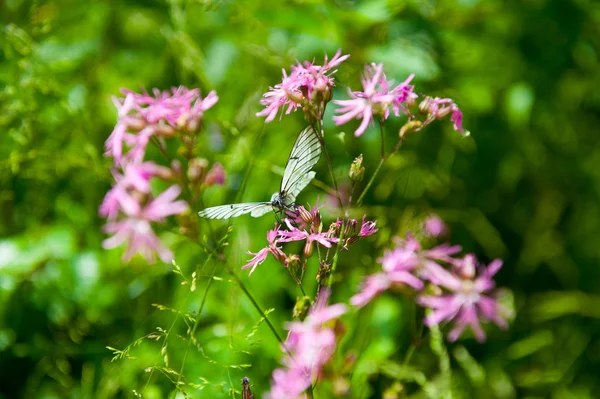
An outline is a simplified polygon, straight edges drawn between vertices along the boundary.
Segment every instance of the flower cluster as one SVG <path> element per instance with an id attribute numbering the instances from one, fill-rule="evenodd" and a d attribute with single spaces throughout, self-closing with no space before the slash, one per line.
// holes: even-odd
<path id="1" fill-rule="evenodd" d="M 267 239 L 268 245 L 257 253 L 247 252 L 254 256 L 242 269 L 250 269 L 250 275 L 257 266 L 265 261 L 269 253 L 286 268 L 300 266 L 300 257 L 296 255 L 287 255 L 278 244 L 296 241 L 304 242 L 303 253 L 305 262 L 314 252 L 315 246 L 320 246 L 328 252 L 325 257 L 320 259 L 322 264 L 326 264 L 330 249 L 342 239 L 342 247 L 346 249 L 363 237 L 377 233 L 376 222 L 368 221 L 364 216 L 361 222 L 354 219 L 338 220 L 330 224 L 328 229 L 324 230 L 319 210 L 320 206 L 316 205 L 310 211 L 302 206 L 296 206 L 294 212 L 288 212 L 289 217 L 284 219 L 284 225 L 275 227 L 267 233 Z M 305 264 L 301 266 L 304 271 Z"/>
<path id="2" fill-rule="evenodd" d="M 215 92 L 211 92 L 204 100 L 197 89 L 191 90 L 182 87 L 162 92 L 155 90 L 153 96 L 146 93 L 140 94 L 123 89 L 124 98 L 114 98 L 113 101 L 118 111 L 118 121 L 106 144 L 106 155 L 112 157 L 115 165 L 113 172 L 115 183 L 112 189 L 107 193 L 99 211 L 100 215 L 107 218 L 108 222 L 104 227 L 104 232 L 114 235 L 103 242 L 104 248 L 113 248 L 127 242 L 128 247 L 124 255 L 124 261 L 128 260 L 136 253 L 140 253 L 150 262 L 155 262 L 155 253 L 164 263 L 173 260 L 173 255 L 169 249 L 164 246 L 152 228 L 152 223 L 163 222 L 166 216 L 181 214 L 188 211 L 189 207 L 185 201 L 176 199 L 182 191 L 180 185 L 172 184 L 156 196 L 151 189 L 151 180 L 158 179 L 168 182 L 180 178 L 180 165 L 175 161 L 170 168 L 144 160 L 148 144 L 154 138 L 162 145 L 162 140 L 182 134 L 193 135 L 199 128 L 203 113 L 215 104 L 218 98 Z M 222 166 L 217 164 L 207 171 L 208 164 L 207 160 L 193 159 L 189 161 L 187 173 L 189 181 L 193 183 L 202 177 L 206 184 L 222 184 L 224 173 Z"/>
<path id="3" fill-rule="evenodd" d="M 118 111 L 118 122 L 105 144 L 107 156 L 112 156 L 116 165 L 120 165 L 124 162 L 139 162 L 143 159 L 147 145 L 152 137 L 172 137 L 180 130 L 186 130 L 192 133 L 198 129 L 202 117 L 205 111 L 213 106 L 218 100 L 217 92 L 211 91 L 203 100 L 198 89 L 190 90 L 184 87 L 180 87 L 164 92 L 154 89 L 153 96 L 146 93 L 139 94 L 123 89 L 124 98 L 113 98 L 113 102 Z"/>
<path id="4" fill-rule="evenodd" d="M 345 124 L 354 119 L 362 120 L 360 125 L 355 131 L 355 136 L 361 136 L 369 124 L 373 122 L 375 118 L 381 122 L 387 120 L 390 114 L 390 107 L 397 118 L 401 113 L 408 116 L 408 120 L 401 132 L 401 138 L 410 131 L 419 131 L 434 120 L 445 119 L 449 114 L 455 130 L 464 135 L 470 134 L 462 126 L 462 113 L 456 104 L 452 99 L 424 96 L 423 100 L 416 107 L 419 96 L 414 92 L 414 86 L 410 84 L 415 74 L 409 75 L 403 82 L 392 88 L 392 81 L 388 81 L 384 72 L 382 63 L 378 64 L 373 63 L 366 66 L 361 80 L 363 91 L 347 91 L 351 99 L 347 100 L 334 100 L 334 103 L 341 107 L 334 111 L 339 114 L 333 117 L 335 124 L 340 125 Z"/>
<path id="5" fill-rule="evenodd" d="M 331 292 L 324 288 L 319 293 L 315 304 L 304 321 L 288 323 L 289 334 L 282 349 L 285 353 L 283 361 L 285 368 L 276 369 L 273 373 L 273 383 L 267 397 L 271 399 L 294 399 L 299 398 L 321 376 L 323 367 L 330 359 L 335 350 L 337 338 L 335 329 L 327 325 L 347 312 L 347 308 L 344 304 L 326 305 Z"/>
<path id="6" fill-rule="evenodd" d="M 477 340 L 481 341 L 485 340 L 485 335 L 481 327 L 480 320 L 493 322 L 504 329 L 507 325 L 506 320 L 510 313 L 498 302 L 498 293 L 495 289 L 495 284 L 492 278 L 503 264 L 499 259 L 495 260 L 487 267 L 479 263 L 473 254 L 469 254 L 463 257 L 454 257 L 462 248 L 444 244 L 425 251 L 420 244 L 413 236 L 409 235 L 403 240 L 398 239 L 395 248 L 386 252 L 379 260 L 384 271 L 367 277 L 362 284 L 361 291 L 351 298 L 351 304 L 361 307 L 367 304 L 375 297 L 388 289 L 410 287 L 420 293 L 416 302 L 430 310 L 425 322 L 427 326 L 436 325 L 444 321 L 453 321 L 455 325 L 447 337 L 451 341 L 457 340 L 467 326 L 471 327 Z"/>
<path id="7" fill-rule="evenodd" d="M 272 122 L 280 109 L 287 107 L 285 114 L 289 114 L 300 107 L 313 119 L 321 119 L 325 104 L 332 99 L 332 89 L 335 85 L 332 75 L 337 71 L 332 69 L 347 59 L 349 55 L 342 55 L 339 49 L 330 61 L 325 54 L 324 65 L 317 65 L 307 61 L 291 66 L 291 73 L 288 75 L 284 68 L 282 82 L 277 84 L 264 94 L 261 103 L 266 108 L 255 115 L 260 116 L 266 116 L 266 122 Z"/>
<path id="8" fill-rule="evenodd" d="M 399 117 L 400 113 L 408 114 L 409 103 L 414 101 L 417 97 L 414 91 L 414 87 L 409 84 L 414 77 L 413 73 L 403 82 L 392 89 L 392 83 L 388 81 L 383 71 L 383 64 L 377 64 L 373 63 L 365 68 L 365 72 L 361 79 L 363 91 L 357 91 L 353 92 L 348 90 L 351 100 L 334 100 L 334 103 L 342 106 L 335 111 L 343 115 L 334 116 L 334 120 L 337 125 L 345 124 L 353 119 L 362 119 L 360 126 L 355 132 L 355 136 L 359 136 L 363 134 L 369 123 L 376 117 L 382 120 L 386 120 L 389 115 L 391 106 L 395 115 Z"/>

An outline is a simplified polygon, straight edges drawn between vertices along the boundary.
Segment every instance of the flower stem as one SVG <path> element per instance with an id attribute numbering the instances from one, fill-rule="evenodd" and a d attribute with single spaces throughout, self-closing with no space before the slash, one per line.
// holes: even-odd
<path id="1" fill-rule="evenodd" d="M 181 379 L 183 375 L 184 368 L 192 341 L 196 341 L 194 337 L 200 321 L 200 316 L 204 307 L 211 286 L 214 279 L 213 278 L 216 272 L 216 265 L 212 271 L 203 294 L 199 308 L 196 315 L 196 319 L 194 324 L 190 332 L 190 336 L 182 361 L 181 366 L 178 377 L 176 386 L 178 386 Z M 205 262 L 205 266 L 209 263 L 213 255 L 209 254 Z"/>
<path id="2" fill-rule="evenodd" d="M 276 338 L 280 343 L 286 352 L 291 356 L 292 356 L 284 341 L 279 334 L 271 322 L 265 314 L 261 307 L 249 291 L 241 279 L 237 275 L 232 268 L 225 264 L 228 272 L 234 279 L 239 286 L 257 310 L 261 315 Z"/>
<path id="3" fill-rule="evenodd" d="M 335 271 L 336 270 L 339 257 L 339 253 L 343 245 L 344 236 L 346 220 L 344 218 L 340 231 L 340 235 L 337 247 L 335 252 L 331 269 L 328 280 L 327 287 L 331 287 L 333 282 L 333 278 Z"/>
<path id="4" fill-rule="evenodd" d="M 323 126 L 321 120 L 317 121 L 317 130 L 317 136 L 324 153 L 325 153 L 327 163 L 330 174 L 336 193 L 337 200 L 341 210 L 344 211 L 344 206 L 341 197 L 337 182 L 333 170 L 333 166 L 329 154 L 325 145 L 324 136 Z"/>
<path id="5" fill-rule="evenodd" d="M 384 163 L 393 155 L 397 152 L 403 143 L 403 139 L 400 139 L 394 148 L 392 152 L 388 154 L 383 156 L 378 165 L 374 173 L 371 177 L 365 188 L 359 197 L 356 202 L 356 206 L 359 207 L 362 203 L 367 193 L 371 187 L 375 179 Z"/>

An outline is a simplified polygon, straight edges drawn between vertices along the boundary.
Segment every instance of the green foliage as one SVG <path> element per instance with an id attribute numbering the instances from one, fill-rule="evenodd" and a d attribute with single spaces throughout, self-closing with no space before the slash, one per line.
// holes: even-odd
<path id="1" fill-rule="evenodd" d="M 547 0 L 507 3 L 496 1 L 403 1 L 391 0 L 320 2 L 223 1 L 81 2 L 62 0 L 39 2 L 11 0 L 0 5 L 0 398 L 103 398 L 126 397 L 240 397 L 241 377 L 250 376 L 257 398 L 268 390 L 271 372 L 281 361 L 280 345 L 271 328 L 281 336 L 300 292 L 281 266 L 269 259 L 249 278 L 238 270 L 247 260 L 246 251 L 262 248 L 272 219 L 238 219 L 229 231 L 224 223 L 213 225 L 227 245 L 228 268 L 194 245 L 167 231 L 161 237 L 177 255 L 176 265 L 146 265 L 139 256 L 124 265 L 120 249 L 105 251 L 97 209 L 111 183 L 110 162 L 103 158 L 103 144 L 115 124 L 116 113 L 110 99 L 122 88 L 137 90 L 183 85 L 218 91 L 220 102 L 206 115 L 207 131 L 200 143 L 208 160 L 223 163 L 228 174 L 226 188 L 210 188 L 204 195 L 209 206 L 233 201 L 244 187 L 243 199 L 267 198 L 274 190 L 272 185 L 303 122 L 299 112 L 266 125 L 256 115 L 261 94 L 281 79 L 280 71 L 299 59 L 320 59 L 340 48 L 352 56 L 336 73 L 336 98 L 344 98 L 347 85 L 356 89 L 364 63 L 385 62 L 387 76 L 399 82 L 414 71 L 419 90 L 457 99 L 473 137 L 464 140 L 443 123 L 412 137 L 384 167 L 360 210 L 377 219 L 379 232 L 368 245 L 360 243 L 348 255 L 341 251 L 334 280 L 334 301 L 348 301 L 363 276 L 377 270 L 376 261 L 393 237 L 414 229 L 423 214 L 433 210 L 451 225 L 453 241 L 486 259 L 502 257 L 505 261 L 498 284 L 512 289 L 517 316 L 508 331 L 487 330 L 488 342 L 480 345 L 469 337 L 457 343 L 443 343 L 444 328 L 420 335 L 409 303 L 401 295 L 388 294 L 362 312 L 345 317 L 346 337 L 340 346 L 356 355 L 351 386 L 354 397 L 522 397 L 593 398 L 600 389 L 597 370 L 600 365 L 600 200 L 600 146 L 596 137 L 600 120 L 600 10 L 594 2 Z M 351 160 L 363 153 L 366 181 L 379 162 L 379 134 L 373 127 L 357 140 L 346 125 L 328 139 L 337 179 L 347 184 Z M 318 165 L 316 186 L 301 195 L 300 202 L 313 202 L 329 182 L 327 167 Z M 238 277 L 265 311 L 260 315 L 237 283 Z M 386 142 L 394 144 L 401 121 L 388 124 Z M 315 276 L 319 265 L 309 263 L 307 276 Z M 202 232 L 198 241 L 208 246 L 210 234 Z M 312 293 L 317 283 L 305 280 L 305 290 Z M 326 131 L 335 131 L 327 109 Z"/>

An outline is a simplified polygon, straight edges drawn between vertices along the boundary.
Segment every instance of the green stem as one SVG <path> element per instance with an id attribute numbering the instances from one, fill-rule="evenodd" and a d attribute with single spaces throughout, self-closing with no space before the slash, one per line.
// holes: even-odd
<path id="1" fill-rule="evenodd" d="M 227 264 L 225 264 L 228 272 L 236 281 L 239 286 L 246 295 L 253 305 L 261 315 L 263 317 L 269 328 L 287 353 L 292 356 L 284 341 L 279 334 L 271 322 L 265 314 L 261 307 L 249 291 L 243 282 Z"/>
<path id="2" fill-rule="evenodd" d="M 345 220 L 344 218 L 340 231 L 340 235 L 337 247 L 336 246 L 336 251 L 334 255 L 332 266 L 329 276 L 327 286 L 331 287 L 333 283 L 333 277 L 336 270 L 339 257 L 339 253 L 343 245 L 344 236 L 345 228 Z"/>
<path id="3" fill-rule="evenodd" d="M 186 362 L 191 343 L 195 340 L 194 336 L 199 325 L 200 319 L 201 314 L 207 299 L 208 293 L 214 279 L 213 278 L 216 272 L 216 265 L 212 271 L 203 294 L 202 300 L 196 315 L 196 319 L 194 324 L 190 333 L 190 337 L 185 351 L 177 381 L 178 386 L 183 374 L 184 367 Z M 207 265 L 210 261 L 213 255 L 209 254 L 208 258 L 207 258 L 203 267 Z"/>
<path id="4" fill-rule="evenodd" d="M 394 148 L 392 152 L 388 154 L 383 156 L 378 165 L 374 173 L 371 177 L 365 188 L 359 197 L 356 203 L 356 206 L 359 207 L 362 203 L 367 192 L 368 192 L 372 185 L 381 168 L 386 161 L 397 152 L 403 143 L 403 139 L 400 139 Z"/>
<path id="5" fill-rule="evenodd" d="M 333 166 L 329 154 L 325 145 L 324 137 L 324 133 L 322 125 L 322 121 L 319 120 L 317 123 L 318 128 L 317 131 L 317 136 L 324 153 L 325 153 L 327 163 L 330 174 L 336 193 L 337 200 L 341 210 L 344 211 L 344 206 L 341 197 L 337 182 L 333 170 Z"/>

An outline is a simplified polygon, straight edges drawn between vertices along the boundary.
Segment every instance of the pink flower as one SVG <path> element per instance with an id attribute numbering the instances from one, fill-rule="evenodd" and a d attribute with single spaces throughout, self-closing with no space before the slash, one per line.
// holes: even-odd
<path id="1" fill-rule="evenodd" d="M 178 87 L 171 90 L 162 92 L 157 89 L 153 89 L 153 96 L 146 93 L 139 94 L 126 90 L 122 90 L 125 98 L 113 98 L 113 102 L 118 110 L 118 122 L 105 144 L 106 155 L 114 158 L 115 164 L 119 165 L 125 162 L 139 163 L 143 160 L 147 145 L 152 137 L 157 135 L 168 137 L 174 135 L 176 130 L 183 127 L 188 128 L 196 128 L 204 112 L 211 107 L 218 101 L 218 97 L 214 91 L 210 92 L 203 100 L 198 89 L 190 90 L 184 87 Z"/>
<path id="2" fill-rule="evenodd" d="M 333 329 L 323 324 L 338 318 L 348 311 L 344 304 L 326 305 L 330 294 L 329 290 L 323 288 L 319 293 L 316 303 L 303 322 L 294 322 L 287 325 L 289 333 L 285 343 L 285 348 L 289 351 L 284 357 L 283 362 L 286 367 L 285 369 L 278 369 L 273 372 L 273 382 L 268 397 L 274 399 L 300 398 L 302 394 L 316 379 L 320 377 L 323 366 L 329 361 L 336 348 L 336 336 Z"/>
<path id="3" fill-rule="evenodd" d="M 302 370 L 295 368 L 289 369 L 276 369 L 273 373 L 273 380 L 270 392 L 267 393 L 265 397 L 269 399 L 295 399 L 304 398 L 303 392 L 309 388 L 312 384 L 311 380 Z"/>
<path id="4" fill-rule="evenodd" d="M 383 71 L 383 64 L 377 64 L 373 63 L 365 68 L 365 74 L 360 78 L 364 91 L 348 92 L 351 98 L 350 100 L 334 100 L 335 103 L 341 106 L 335 112 L 341 114 L 333 117 L 336 125 L 342 125 L 354 119 L 362 119 L 361 124 L 354 133 L 357 137 L 363 134 L 369 123 L 373 120 L 375 116 L 382 120 L 388 119 L 390 107 L 393 107 L 394 112 L 398 117 L 400 111 L 407 112 L 406 101 L 417 96 L 412 92 L 413 87 L 408 85 L 414 75 L 410 75 L 407 80 L 395 88 L 390 91 L 390 82 L 388 82 Z"/>
<path id="5" fill-rule="evenodd" d="M 221 186 L 225 183 L 225 179 L 226 173 L 223 167 L 220 163 L 215 163 L 212 167 L 208 172 L 204 180 L 204 184 L 208 186 L 217 185 L 221 185 Z"/>
<path id="6" fill-rule="evenodd" d="M 428 295 L 421 295 L 417 301 L 420 305 L 431 309 L 431 313 L 426 317 L 425 322 L 428 326 L 436 325 L 444 321 L 454 321 L 455 326 L 448 335 L 449 341 L 455 341 L 464 331 L 468 326 L 472 329 L 478 341 L 484 341 L 486 337 L 479 321 L 491 321 L 503 328 L 508 327 L 505 319 L 508 315 L 508 311 L 498 303 L 494 293 L 495 283 L 492 278 L 502 266 L 502 261 L 498 259 L 494 260 L 488 267 L 478 263 L 474 255 L 466 255 L 465 258 L 454 260 L 454 270 L 450 272 L 433 262 L 427 265 L 429 271 L 428 275 L 433 277 L 432 282 L 444 289 L 446 293 L 438 296 Z"/>
<path id="7" fill-rule="evenodd" d="M 115 185 L 106 195 L 104 200 L 99 209 L 99 214 L 106 217 L 110 220 L 114 220 L 122 208 L 125 212 L 130 214 L 135 213 L 139 207 L 135 192 L 145 194 L 150 193 L 150 180 L 154 177 L 169 178 L 172 173 L 170 169 L 156 164 L 152 162 L 145 162 L 140 164 L 127 164 L 124 168 L 124 174 L 122 175 L 114 171 L 113 175 L 116 181 Z"/>
<path id="8" fill-rule="evenodd" d="M 451 255 L 461 250 L 459 246 L 451 247 L 447 245 L 441 245 L 429 250 L 422 250 L 421 245 L 412 235 L 407 235 L 406 239 L 396 241 L 397 246 L 390 250 L 386 250 L 383 256 L 377 260 L 382 266 L 382 272 L 367 277 L 361 285 L 361 290 L 351 298 L 351 304 L 360 307 L 365 305 L 378 295 L 391 288 L 407 286 L 420 291 L 424 286 L 422 279 L 430 276 L 430 269 L 426 265 L 435 264 L 435 260 L 452 261 Z"/>
<path id="9" fill-rule="evenodd" d="M 350 302 L 353 306 L 360 307 L 364 306 L 377 296 L 390 288 L 391 282 L 386 273 L 377 273 L 367 277 L 364 281 L 363 281 L 360 292 L 351 297 Z"/>
<path id="10" fill-rule="evenodd" d="M 463 115 L 461 111 L 453 100 L 449 98 L 426 97 L 419 107 L 424 112 L 428 113 L 428 117 L 421 127 L 422 129 L 424 127 L 432 121 L 436 119 L 442 119 L 451 114 L 451 120 L 453 123 L 453 128 L 464 136 L 468 136 L 470 132 L 464 130 L 462 125 Z"/>
<path id="11" fill-rule="evenodd" d="M 306 61 L 301 64 L 299 61 L 296 66 L 292 66 L 290 76 L 283 70 L 283 78 L 281 83 L 277 84 L 264 94 L 260 102 L 266 108 L 256 114 L 258 116 L 266 116 L 266 122 L 272 121 L 275 117 L 280 109 L 287 107 L 285 114 L 289 114 L 301 107 L 305 101 L 312 103 L 315 99 L 315 93 L 327 93 L 334 85 L 334 80 L 331 76 L 337 71 L 331 69 L 347 59 L 349 55 L 341 56 L 341 50 L 338 50 L 330 62 L 325 54 L 324 65 L 320 66 Z"/>
<path id="12" fill-rule="evenodd" d="M 141 254 L 148 262 L 155 263 L 155 253 L 157 253 L 162 261 L 166 263 L 170 262 L 173 258 L 172 252 L 164 246 L 153 230 L 149 222 L 142 219 L 129 218 L 119 221 L 107 223 L 102 230 L 109 234 L 113 234 L 113 236 L 103 241 L 102 248 L 109 249 L 114 248 L 126 242 L 128 246 L 123 258 L 124 261 L 128 261 L 137 253 Z"/>
<path id="13" fill-rule="evenodd" d="M 365 221 L 366 215 L 364 215 L 362 219 L 362 223 L 360 231 L 359 236 L 364 237 L 369 236 L 375 234 L 378 230 L 376 227 L 376 222 L 369 221 Z"/>
<path id="14" fill-rule="evenodd" d="M 277 226 L 275 229 L 268 231 L 267 236 L 268 246 L 262 249 L 257 253 L 253 253 L 249 251 L 247 253 L 254 256 L 247 264 L 242 267 L 243 271 L 245 269 L 251 268 L 249 275 L 253 273 L 257 266 L 261 264 L 265 261 L 268 254 L 271 253 L 275 259 L 279 262 L 284 265 L 286 264 L 287 256 L 277 244 L 278 242 L 277 238 L 280 232 L 279 228 Z"/>
<path id="15" fill-rule="evenodd" d="M 446 226 L 439 216 L 432 214 L 426 218 L 424 224 L 425 230 L 427 234 L 434 237 L 438 237 L 446 232 Z"/>
<path id="16" fill-rule="evenodd" d="M 339 238 L 332 237 L 326 232 L 315 231 L 312 227 L 308 231 L 304 229 L 301 230 L 293 226 L 290 221 L 286 217 L 285 222 L 289 230 L 290 231 L 281 230 L 278 235 L 282 238 L 278 241 L 283 242 L 301 241 L 306 240 L 304 252 L 306 256 L 311 256 L 313 248 L 313 243 L 316 242 L 327 248 L 331 248 L 333 243 L 337 243 Z"/>
<path id="17" fill-rule="evenodd" d="M 103 247 L 108 249 L 116 247 L 127 241 L 128 248 L 123 258 L 127 262 L 135 253 L 139 253 L 150 262 L 155 262 L 155 251 L 163 261 L 168 262 L 172 260 L 172 253 L 160 241 L 151 227 L 150 222 L 160 222 L 167 216 L 183 213 L 188 210 L 188 204 L 184 201 L 174 201 L 181 191 L 178 185 L 171 186 L 157 197 L 143 205 L 137 201 L 125 191 L 125 188 L 118 185 L 110 192 L 101 207 L 100 211 L 111 219 L 116 219 L 119 215 L 123 215 L 122 219 L 107 223 L 104 227 L 104 232 L 114 235 L 103 242 Z"/>

